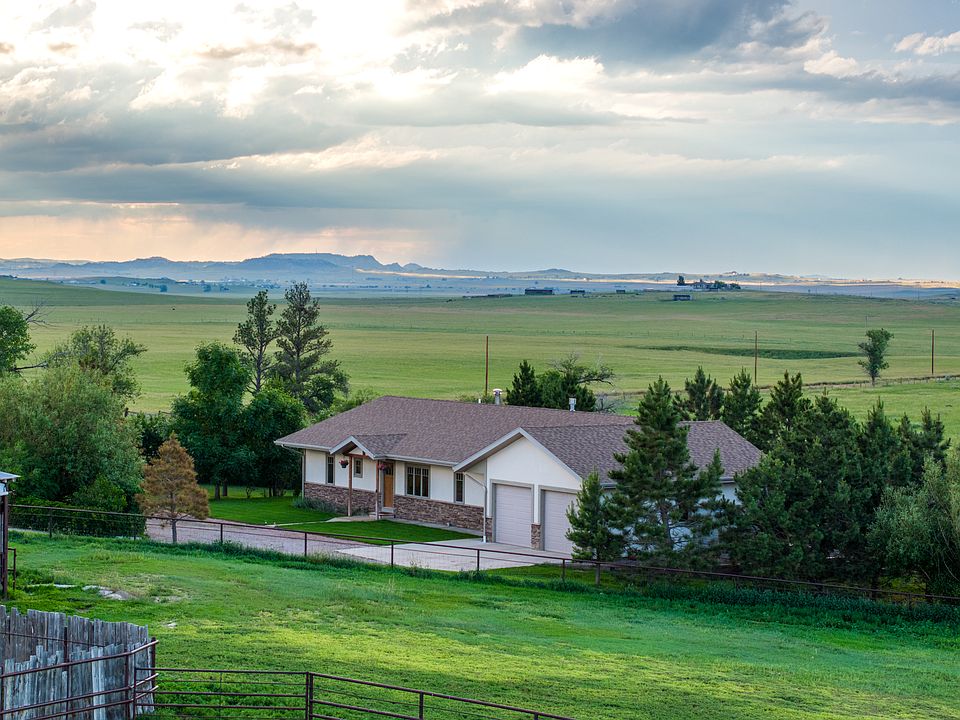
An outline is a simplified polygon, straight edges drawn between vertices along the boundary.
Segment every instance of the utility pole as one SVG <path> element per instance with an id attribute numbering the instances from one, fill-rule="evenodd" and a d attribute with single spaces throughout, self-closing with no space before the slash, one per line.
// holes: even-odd
<path id="1" fill-rule="evenodd" d="M 758 348 L 758 331 L 755 330 L 755 351 L 754 358 L 755 362 L 754 375 L 754 384 L 757 385 L 758 383 L 758 357 L 759 353 Z"/>
<path id="2" fill-rule="evenodd" d="M 930 373 L 932 377 L 935 373 L 935 330 L 931 330 L 931 369 Z"/>
<path id="3" fill-rule="evenodd" d="M 489 334 L 485 338 L 485 373 L 484 394 L 483 396 L 485 400 L 489 393 Z"/>

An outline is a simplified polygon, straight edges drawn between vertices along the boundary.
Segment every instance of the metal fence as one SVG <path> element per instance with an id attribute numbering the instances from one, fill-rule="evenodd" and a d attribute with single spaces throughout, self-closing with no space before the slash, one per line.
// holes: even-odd
<path id="1" fill-rule="evenodd" d="M 17 518 L 33 518 L 26 526 L 48 528 L 47 534 L 87 535 L 76 528 L 90 529 L 89 516 L 102 516 L 113 530 L 129 525 L 131 531 L 115 533 L 120 537 L 143 538 L 161 542 L 173 542 L 172 525 L 176 523 L 180 542 L 219 544 L 227 543 L 300 557 L 323 556 L 392 566 L 442 569 L 459 572 L 493 573 L 537 566 L 543 571 L 536 575 L 541 579 L 554 579 L 564 582 L 591 582 L 598 575 L 623 581 L 659 580 L 670 579 L 705 582 L 722 581 L 740 587 L 856 597 L 907 603 L 942 603 L 960 606 L 960 597 L 902 590 L 759 576 L 720 570 L 696 570 L 655 566 L 631 561 L 611 562 L 580 560 L 518 548 L 509 550 L 478 544 L 466 545 L 455 542 L 412 542 L 408 540 L 330 532 L 306 531 L 217 520 L 170 520 L 166 518 L 72 508 L 14 505 L 10 526 L 17 528 Z M 85 517 L 82 522 L 70 521 L 77 517 Z"/>
<path id="2" fill-rule="evenodd" d="M 313 672 L 166 668 L 137 668 L 138 683 L 153 682 L 152 699 L 148 702 L 143 694 L 137 699 L 136 712 L 155 711 L 162 716 L 172 714 L 178 718 L 230 720 L 367 720 L 386 717 L 402 720 L 573 720 L 567 717 L 546 712 L 407 687 Z"/>

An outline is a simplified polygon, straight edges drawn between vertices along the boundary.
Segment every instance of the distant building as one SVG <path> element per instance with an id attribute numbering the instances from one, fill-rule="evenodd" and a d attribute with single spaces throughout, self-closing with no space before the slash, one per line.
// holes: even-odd
<path id="1" fill-rule="evenodd" d="M 626 294 L 626 290 L 624 289 L 616 289 L 615 292 L 617 294 Z"/>
<path id="2" fill-rule="evenodd" d="M 554 295 L 554 288 L 535 288 L 526 288 L 524 291 L 524 295 L 530 296 L 549 295 Z"/>
<path id="3" fill-rule="evenodd" d="M 572 296 L 585 296 L 587 293 L 587 291 L 583 289 L 571 289 L 568 293 Z"/>
<path id="4" fill-rule="evenodd" d="M 685 294 L 673 294 L 673 301 L 692 301 L 692 295 L 684 293 Z"/>

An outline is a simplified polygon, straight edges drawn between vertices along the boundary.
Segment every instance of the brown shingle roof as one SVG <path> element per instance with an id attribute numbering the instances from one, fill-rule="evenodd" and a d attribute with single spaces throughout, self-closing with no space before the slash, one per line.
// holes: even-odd
<path id="1" fill-rule="evenodd" d="M 284 437 L 278 443 L 329 451 L 352 436 L 375 456 L 419 460 L 452 465 L 460 463 L 521 428 L 582 477 L 597 469 L 605 480 L 608 472 L 618 466 L 612 453 L 625 451 L 624 435 L 633 422 L 631 417 L 605 414 L 513 406 L 484 405 L 451 401 L 385 396 Z M 726 476 L 730 477 L 751 467 L 759 461 L 761 451 L 720 421 L 689 422 L 688 442 L 692 461 L 700 468 L 711 462 L 715 450 L 719 449 Z"/>
<path id="2" fill-rule="evenodd" d="M 614 415 L 503 405 L 475 404 L 452 401 L 384 396 L 280 439 L 281 444 L 329 450 L 353 435 L 374 453 L 379 454 L 360 437 L 388 436 L 391 443 L 388 453 L 393 457 L 436 461 L 442 464 L 456 464 L 519 427 L 556 426 L 574 425 L 581 426 L 614 425 L 622 427 L 631 423 L 630 418 Z M 371 439 L 371 444 L 379 444 Z"/>

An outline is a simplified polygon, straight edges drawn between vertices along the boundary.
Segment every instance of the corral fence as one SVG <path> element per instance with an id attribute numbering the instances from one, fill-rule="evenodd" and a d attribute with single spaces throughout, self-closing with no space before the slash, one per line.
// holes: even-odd
<path id="1" fill-rule="evenodd" d="M 566 582 L 590 582 L 601 575 L 621 581 L 677 580 L 691 582 L 725 582 L 736 587 L 871 599 L 909 604 L 924 603 L 941 603 L 960 606 L 960 596 L 924 593 L 903 590 L 760 576 L 721 570 L 698 570 L 655 566 L 627 560 L 614 562 L 579 560 L 521 549 L 510 550 L 478 544 L 464 545 L 453 542 L 414 543 L 409 540 L 327 532 L 322 533 L 218 520 L 176 520 L 180 542 L 223 545 L 227 543 L 253 549 L 268 550 L 292 556 L 344 558 L 383 565 L 421 568 L 435 566 L 454 571 L 493 574 L 518 568 L 540 566 L 536 578 Z M 11 527 L 21 527 L 14 521 L 25 518 L 24 528 L 46 527 L 48 534 L 87 535 L 78 528 L 90 528 L 92 516 L 105 516 L 108 527 L 122 530 L 114 536 L 173 543 L 172 523 L 168 518 L 60 507 L 13 505 Z M 369 543 L 362 555 L 352 554 L 362 543 Z M 104 536 L 104 532 L 96 529 L 91 535 Z M 84 517 L 82 521 L 70 520 L 76 516 Z"/>
<path id="2" fill-rule="evenodd" d="M 152 701 L 148 684 L 141 693 L 137 681 L 137 667 L 154 665 L 156 641 L 150 638 L 146 627 L 30 610 L 25 616 L 15 608 L 0 607 L 0 658 L 2 665 L 0 676 L 0 720 L 51 720 L 55 718 L 70 718 L 74 720 L 129 720 L 136 699 Z M 145 704 L 142 711 L 151 711 Z"/>
<path id="3" fill-rule="evenodd" d="M 400 720 L 573 720 L 567 717 L 546 712 L 401 686 L 312 672 L 200 669 L 138 667 L 139 682 L 150 679 L 154 684 L 151 700 L 138 699 L 136 709 L 138 713 L 154 711 L 161 717 L 221 720 L 372 720 L 378 718 L 392 718 Z"/>

